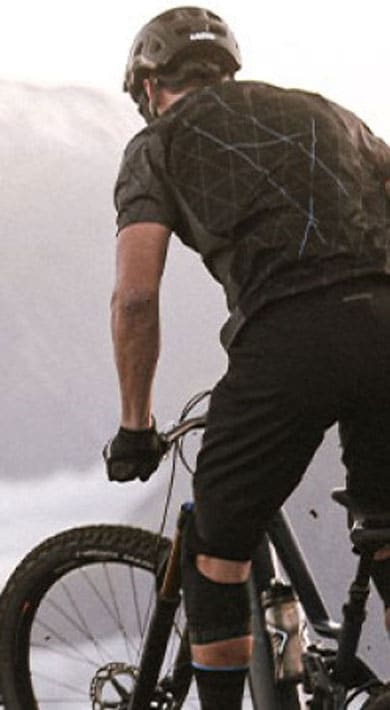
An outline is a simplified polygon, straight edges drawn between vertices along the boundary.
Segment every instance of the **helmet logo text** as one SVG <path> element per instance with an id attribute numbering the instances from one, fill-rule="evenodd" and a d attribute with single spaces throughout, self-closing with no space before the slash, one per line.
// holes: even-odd
<path id="1" fill-rule="evenodd" d="M 190 34 L 190 40 L 214 40 L 216 39 L 216 35 L 214 33 L 205 31 L 201 31 L 199 32 L 195 32 Z"/>

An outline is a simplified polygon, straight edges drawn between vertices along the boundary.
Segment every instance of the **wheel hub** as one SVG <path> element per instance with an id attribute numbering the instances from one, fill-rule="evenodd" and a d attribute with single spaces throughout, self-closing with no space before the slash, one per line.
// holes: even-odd
<path id="1" fill-rule="evenodd" d="M 101 668 L 97 671 L 91 683 L 90 690 L 90 696 L 92 703 L 92 710 L 128 710 L 128 706 L 132 696 L 132 692 L 139 673 L 138 668 L 119 662 L 112 662 Z M 170 688 L 170 680 L 167 678 L 158 685 L 150 702 L 150 710 L 174 710 L 175 705 L 173 695 Z"/>
<path id="2" fill-rule="evenodd" d="M 93 710 L 127 710 L 132 690 L 138 674 L 137 668 L 120 662 L 112 662 L 101 668 L 97 671 L 91 683 L 90 690 L 90 696 Z"/>

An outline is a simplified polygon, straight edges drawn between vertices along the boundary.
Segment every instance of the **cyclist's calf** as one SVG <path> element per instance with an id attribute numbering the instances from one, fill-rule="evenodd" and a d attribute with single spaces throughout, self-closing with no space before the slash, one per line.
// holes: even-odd
<path id="1" fill-rule="evenodd" d="M 199 665 L 231 668 L 246 666 L 249 661 L 251 652 L 250 605 L 247 581 L 250 570 L 250 562 L 238 562 L 226 560 L 198 552 L 192 517 L 187 523 L 184 535 L 182 563 L 183 586 L 192 652 L 194 662 Z"/>
<path id="2" fill-rule="evenodd" d="M 218 583 L 235 584 L 248 581 L 251 565 L 251 561 L 241 562 L 243 561 L 228 560 L 204 554 L 198 554 L 196 557 L 196 565 L 199 572 L 211 580 Z"/>

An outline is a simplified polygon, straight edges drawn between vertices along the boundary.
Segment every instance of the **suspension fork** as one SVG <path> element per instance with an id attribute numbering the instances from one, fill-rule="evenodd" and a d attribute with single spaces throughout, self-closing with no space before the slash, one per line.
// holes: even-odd
<path id="1" fill-rule="evenodd" d="M 149 710 L 151 700 L 155 691 L 167 646 L 174 622 L 174 617 L 181 600 L 180 588 L 181 584 L 181 568 L 180 563 L 183 532 L 186 520 L 191 513 L 186 503 L 181 509 L 162 584 L 157 594 L 156 603 L 148 630 L 142 654 L 136 683 L 126 710 Z M 188 650 L 188 643 L 184 637 L 181 642 L 177 658 L 176 667 L 181 661 Z M 179 683 L 177 676 L 175 683 Z"/>

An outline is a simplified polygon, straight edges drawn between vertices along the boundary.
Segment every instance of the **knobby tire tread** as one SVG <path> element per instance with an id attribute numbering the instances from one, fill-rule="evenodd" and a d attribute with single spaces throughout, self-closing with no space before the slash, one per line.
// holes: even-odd
<path id="1" fill-rule="evenodd" d="M 3 694 L 7 710 L 36 710 L 32 708 L 22 707 L 18 693 L 18 687 L 20 680 L 15 664 L 20 642 L 16 631 L 20 626 L 20 619 L 26 604 L 38 593 L 38 604 L 46 592 L 64 573 L 85 565 L 87 558 L 91 563 L 101 561 L 124 561 L 147 570 L 158 577 L 165 564 L 171 544 L 170 540 L 147 530 L 118 525 L 93 525 L 70 529 L 55 535 L 42 542 L 26 555 L 9 578 L 0 598 L 0 687 Z"/>
<path id="2" fill-rule="evenodd" d="M 42 542 L 26 555 L 9 578 L 0 598 L 0 686 L 4 695 L 7 710 L 39 710 L 39 708 L 22 708 L 17 689 L 20 679 L 15 665 L 18 637 L 15 633 L 25 603 L 37 589 L 41 590 L 40 598 L 43 598 L 46 592 L 63 574 L 84 564 L 88 553 L 95 552 L 97 557 L 90 558 L 90 562 L 102 560 L 102 556 L 106 555 L 107 561 L 123 560 L 156 574 L 163 569 L 171 544 L 170 540 L 144 529 L 118 525 L 93 525 L 69 529 L 53 536 Z M 295 710 L 299 708 L 295 687 L 288 692 L 284 688 L 279 696 L 281 710 Z"/>

